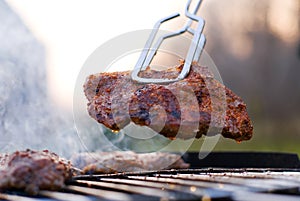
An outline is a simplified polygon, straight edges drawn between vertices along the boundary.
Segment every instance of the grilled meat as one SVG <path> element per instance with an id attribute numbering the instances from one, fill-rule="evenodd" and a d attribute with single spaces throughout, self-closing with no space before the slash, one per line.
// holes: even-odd
<path id="1" fill-rule="evenodd" d="M 30 194 L 36 194 L 40 190 L 57 190 L 63 187 L 66 179 L 69 179 L 73 174 L 72 166 L 69 162 L 52 153 L 47 150 L 41 151 L 37 151 L 28 150 L 24 151 L 17 151 L 11 154 L 2 155 L 0 158 L 0 189 L 16 189 L 23 190 Z"/>
<path id="2" fill-rule="evenodd" d="M 214 78 L 212 74 L 207 67 L 202 67 L 193 61 L 189 75 L 184 79 L 180 81 L 164 85 L 154 84 L 140 84 L 134 83 L 131 79 L 129 71 L 108 73 L 99 73 L 88 77 L 84 86 L 84 91 L 88 101 L 88 111 L 90 116 L 100 123 L 113 130 L 117 131 L 123 128 L 131 122 L 141 126 L 147 126 L 170 139 L 177 138 L 189 139 L 190 138 L 198 138 L 208 133 L 209 128 L 219 130 L 213 134 L 221 133 L 224 137 L 235 139 L 236 141 L 249 140 L 252 136 L 253 128 L 246 109 L 246 105 L 240 98 Z M 164 71 L 158 71 L 147 69 L 139 75 L 143 77 L 162 78 L 175 78 L 184 65 L 182 61 L 178 67 Z"/>
<path id="3" fill-rule="evenodd" d="M 98 173 L 107 173 L 126 172 L 130 172 L 148 170 L 158 170 L 162 168 L 167 169 L 179 169 L 188 168 L 189 164 L 185 163 L 180 157 L 179 155 L 175 154 L 159 152 L 155 153 L 146 153 L 141 154 L 130 151 L 116 151 L 112 152 L 104 152 L 82 153 L 72 156 L 71 160 L 75 167 L 83 169 L 83 173 L 87 174 Z"/>

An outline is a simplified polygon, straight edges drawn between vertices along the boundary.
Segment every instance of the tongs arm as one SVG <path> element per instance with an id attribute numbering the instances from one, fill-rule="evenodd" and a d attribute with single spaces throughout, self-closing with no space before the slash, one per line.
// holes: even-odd
<path id="1" fill-rule="evenodd" d="M 191 65 L 194 60 L 198 60 L 200 56 L 205 45 L 205 41 L 206 41 L 205 37 L 202 33 L 204 26 L 204 20 L 196 15 L 197 12 L 201 4 L 202 0 L 199 0 L 197 4 L 193 13 L 190 13 L 189 10 L 191 4 L 191 0 L 188 1 L 185 11 L 185 15 L 189 18 L 188 22 L 184 26 L 184 27 L 177 31 L 160 37 L 152 49 L 151 47 L 153 42 L 161 24 L 167 21 L 179 16 L 179 13 L 177 13 L 162 19 L 157 22 L 154 27 L 139 58 L 137 63 L 131 74 L 131 79 L 139 83 L 153 83 L 166 84 L 171 82 L 175 82 L 183 79 L 187 76 L 190 70 Z M 139 76 L 139 72 L 145 70 L 150 64 L 152 60 L 160 46 L 163 41 L 167 38 L 179 35 L 185 32 L 188 32 L 194 35 L 188 52 L 185 61 L 183 68 L 177 78 L 173 79 L 164 79 L 144 78 Z M 193 20 L 198 22 L 197 28 L 195 30 L 191 28 L 191 23 L 192 25 Z"/>

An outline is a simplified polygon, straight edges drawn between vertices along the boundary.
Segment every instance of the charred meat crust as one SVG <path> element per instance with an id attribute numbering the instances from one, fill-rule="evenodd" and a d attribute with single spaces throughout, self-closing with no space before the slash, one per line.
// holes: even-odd
<path id="1" fill-rule="evenodd" d="M 227 138 L 231 138 L 237 141 L 248 140 L 252 137 L 253 127 L 247 112 L 245 103 L 229 89 L 215 79 L 207 67 L 202 67 L 193 61 L 189 75 L 183 80 L 165 85 L 153 84 L 139 84 L 135 83 L 131 80 L 129 71 L 108 73 L 99 73 L 88 77 L 84 86 L 84 91 L 88 101 L 88 111 L 90 116 L 100 123 L 113 130 L 119 130 L 123 128 L 131 122 L 143 126 L 148 126 L 159 133 L 169 138 L 180 138 L 187 139 L 195 137 L 199 138 L 203 135 L 207 134 L 209 127 L 218 128 L 223 136 Z M 144 77 L 161 78 L 171 78 L 176 77 L 178 73 L 182 68 L 184 63 L 182 61 L 179 66 L 165 71 L 157 71 L 148 69 L 142 72 L 140 76 Z M 192 131 L 188 131 L 191 126 L 197 124 L 197 130 Z M 183 128 L 187 133 L 178 133 L 179 127 Z M 163 120 L 164 124 L 161 128 L 156 123 Z M 179 105 L 177 96 L 181 96 Z M 191 104 L 196 99 L 197 104 Z M 159 105 L 160 109 L 155 109 L 157 105 Z M 182 96 L 179 94 L 189 94 Z M 165 119 L 161 118 L 165 115 Z M 222 107 L 224 112 L 222 113 Z"/>

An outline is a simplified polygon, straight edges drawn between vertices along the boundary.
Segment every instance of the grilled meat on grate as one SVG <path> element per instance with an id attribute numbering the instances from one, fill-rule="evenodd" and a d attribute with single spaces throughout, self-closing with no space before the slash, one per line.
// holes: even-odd
<path id="1" fill-rule="evenodd" d="M 185 163 L 180 157 L 179 155 L 175 154 L 161 152 L 151 153 L 137 153 L 130 151 L 114 151 L 112 152 L 102 152 L 84 153 L 76 154 L 70 159 L 73 165 L 78 168 L 83 169 L 84 174 L 102 173 L 130 172 L 148 170 L 158 170 L 162 168 L 167 169 L 180 169 L 189 168 L 189 164 Z"/>
<path id="2" fill-rule="evenodd" d="M 240 98 L 214 78 L 212 74 L 207 67 L 201 67 L 195 61 L 191 67 L 189 75 L 183 80 L 165 85 L 153 84 L 140 84 L 134 83 L 131 79 L 129 71 L 108 73 L 99 73 L 88 77 L 84 86 L 84 91 L 88 101 L 88 111 L 91 117 L 107 127 L 116 131 L 122 129 L 132 121 L 136 124 L 142 126 L 148 126 L 159 133 L 169 138 L 180 138 L 187 139 L 195 137 L 199 138 L 203 135 L 207 134 L 209 127 L 220 129 L 223 136 L 227 138 L 231 138 L 237 141 L 248 140 L 252 137 L 253 128 L 246 109 L 246 105 Z M 183 62 L 176 68 L 170 69 L 166 71 L 157 71 L 148 69 L 142 72 L 140 76 L 144 77 L 161 78 L 170 78 L 177 77 L 178 72 L 183 68 Z M 189 130 L 194 126 L 190 126 L 195 124 L 197 129 Z M 212 96 L 214 100 L 214 105 L 212 105 Z M 194 94 L 188 93 L 189 89 Z M 196 104 L 191 103 L 196 99 Z M 179 103 L 178 97 L 182 98 Z M 185 131 L 180 133 L 179 129 Z M 224 121 L 224 125 L 220 122 Z"/>
<path id="3" fill-rule="evenodd" d="M 57 190 L 63 187 L 66 179 L 72 178 L 73 174 L 72 165 L 67 161 L 54 153 L 52 153 L 47 150 L 41 151 L 37 151 L 27 150 L 25 151 L 17 151 L 11 154 L 2 155 L 0 159 L 0 189 L 16 189 L 23 190 L 30 194 L 36 194 L 40 190 Z"/>

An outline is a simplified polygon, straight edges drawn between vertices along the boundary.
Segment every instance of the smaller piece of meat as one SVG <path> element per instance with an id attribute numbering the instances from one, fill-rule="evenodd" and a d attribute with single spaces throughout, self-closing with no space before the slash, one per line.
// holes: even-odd
<path id="1" fill-rule="evenodd" d="M 11 154 L 4 154 L 0 156 L 0 189 L 14 189 L 23 190 L 30 194 L 37 194 L 39 190 L 58 190 L 65 186 L 65 181 L 73 176 L 73 170 L 72 166 L 70 162 L 47 150 L 41 151 L 25 150 L 27 151 L 17 151 Z"/>
<path id="2" fill-rule="evenodd" d="M 82 169 L 84 174 L 106 173 L 105 174 L 121 172 L 130 172 L 150 170 L 171 169 L 180 169 L 189 168 L 189 164 L 184 162 L 179 155 L 175 154 L 161 152 L 151 153 L 137 153 L 130 151 L 116 151 L 112 152 L 104 152 L 82 153 L 72 156 L 71 160 L 75 167 Z"/>

